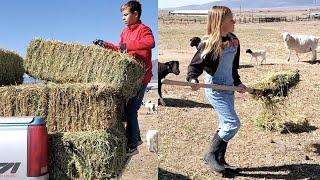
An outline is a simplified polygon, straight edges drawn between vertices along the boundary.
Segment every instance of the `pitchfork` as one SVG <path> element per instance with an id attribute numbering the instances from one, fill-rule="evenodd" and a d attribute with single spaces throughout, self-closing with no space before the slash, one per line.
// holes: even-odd
<path id="1" fill-rule="evenodd" d="M 210 84 L 198 83 L 199 87 L 202 88 L 211 88 L 217 90 L 234 91 L 241 91 L 242 89 L 242 88 L 235 86 L 220 85 L 216 84 Z M 195 84 L 195 83 L 180 81 L 171 80 L 167 79 L 164 79 L 160 82 L 162 82 L 162 84 L 174 85 L 181 86 L 191 86 Z M 262 91 L 257 89 L 247 87 L 245 90 L 247 92 L 254 95 L 261 96 L 262 96 Z"/>

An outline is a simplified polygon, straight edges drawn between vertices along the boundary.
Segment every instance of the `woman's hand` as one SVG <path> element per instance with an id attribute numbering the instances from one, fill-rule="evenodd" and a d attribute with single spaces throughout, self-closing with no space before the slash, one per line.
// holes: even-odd
<path id="1" fill-rule="evenodd" d="M 196 91 L 200 89 L 201 86 L 199 85 L 197 80 L 195 79 L 193 79 L 189 82 L 193 83 L 195 83 L 191 86 L 192 90 Z"/>
<path id="2" fill-rule="evenodd" d="M 247 87 L 243 84 L 241 84 L 237 86 L 238 88 L 239 86 L 240 90 L 236 92 L 242 93 L 245 93 L 247 91 Z"/>

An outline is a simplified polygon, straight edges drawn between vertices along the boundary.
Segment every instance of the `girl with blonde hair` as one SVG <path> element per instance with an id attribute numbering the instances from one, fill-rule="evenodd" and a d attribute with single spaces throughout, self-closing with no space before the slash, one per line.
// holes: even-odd
<path id="1" fill-rule="evenodd" d="M 205 70 L 205 83 L 210 84 L 216 84 L 241 87 L 240 93 L 245 92 L 246 86 L 242 84 L 238 73 L 240 53 L 240 46 L 238 38 L 233 34 L 235 21 L 233 19 L 233 15 L 231 11 L 228 7 L 220 6 L 213 6 L 208 12 L 207 34 L 201 46 L 196 53 L 188 67 L 187 80 L 196 84 L 192 86 L 192 90 L 197 90 L 201 87 L 198 84 L 198 78 Z M 240 127 L 240 121 L 234 109 L 234 93 L 229 91 L 214 90 L 206 88 L 205 93 L 209 101 L 217 113 L 219 120 L 219 127 L 215 134 L 204 159 L 207 162 L 211 169 L 217 172 L 223 173 L 229 170 L 231 171 L 235 169 L 233 168 L 225 162 L 225 155 L 228 143 L 236 134 Z"/>

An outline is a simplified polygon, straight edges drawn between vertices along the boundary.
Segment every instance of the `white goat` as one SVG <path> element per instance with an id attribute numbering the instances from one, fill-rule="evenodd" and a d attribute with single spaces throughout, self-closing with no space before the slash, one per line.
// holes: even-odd
<path id="1" fill-rule="evenodd" d="M 315 36 L 303 35 L 297 35 L 289 34 L 288 32 L 284 32 L 283 34 L 282 32 L 282 36 L 289 53 L 288 57 L 288 61 L 290 60 L 291 52 L 291 50 L 294 50 L 296 53 L 297 58 L 297 62 L 301 61 L 300 60 L 298 53 L 303 53 L 312 52 L 312 60 L 315 61 L 316 61 L 317 57 L 316 50 L 318 43 L 318 42 L 320 38 Z"/>
<path id="2" fill-rule="evenodd" d="M 251 49 L 247 49 L 246 52 L 247 53 L 249 53 L 251 55 L 250 64 L 252 64 L 252 60 L 254 57 L 257 63 L 258 61 L 258 57 L 262 57 L 260 58 L 262 59 L 260 64 L 262 65 L 263 60 L 265 63 L 266 61 L 266 51 L 264 50 L 254 51 L 254 53 Z"/>
<path id="3" fill-rule="evenodd" d="M 143 102 L 144 107 L 147 109 L 147 114 L 154 114 L 156 113 L 157 115 L 158 111 L 158 105 L 154 103 L 153 103 L 149 100 L 150 101 Z"/>
<path id="4" fill-rule="evenodd" d="M 149 152 L 153 152 L 157 153 L 158 151 L 158 137 L 159 131 L 157 130 L 148 130 L 146 134 L 146 137 L 148 149 Z"/>

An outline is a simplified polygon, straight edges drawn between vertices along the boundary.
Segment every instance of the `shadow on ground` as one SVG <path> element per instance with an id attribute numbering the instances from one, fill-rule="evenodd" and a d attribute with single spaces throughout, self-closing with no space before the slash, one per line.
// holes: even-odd
<path id="1" fill-rule="evenodd" d="M 246 168 L 240 168 L 240 174 L 228 178 L 233 178 L 237 176 L 240 177 L 256 178 L 271 179 L 311 179 L 313 180 L 320 179 L 320 165 L 318 164 L 291 164 L 293 165 L 275 166 L 260 167 Z"/>
<path id="2" fill-rule="evenodd" d="M 272 66 L 277 64 L 271 63 L 265 63 L 261 65 L 264 66 Z"/>
<path id="3" fill-rule="evenodd" d="M 312 64 L 320 64 L 320 60 L 315 60 L 317 61 L 299 61 L 302 62 Z"/>
<path id="4" fill-rule="evenodd" d="M 158 180 L 192 180 L 188 177 L 180 174 L 176 174 L 165 170 L 161 168 L 159 168 L 158 171 Z"/>
<path id="5" fill-rule="evenodd" d="M 239 65 L 239 68 L 253 68 L 254 66 L 250 64 L 242 64 L 244 65 Z"/>
<path id="6" fill-rule="evenodd" d="M 213 107 L 209 104 L 201 103 L 190 100 L 179 99 L 171 98 L 165 98 L 164 100 L 166 104 L 167 107 L 181 107 L 181 108 L 185 107 L 192 108 L 196 107 L 207 108 L 211 108 Z"/>
<path id="7" fill-rule="evenodd" d="M 310 132 L 314 131 L 318 129 L 316 126 L 314 126 L 307 124 L 297 125 L 296 123 L 290 122 L 288 122 L 283 125 L 286 127 L 281 133 L 292 133 L 297 134 L 306 132 Z"/>
<path id="8" fill-rule="evenodd" d="M 261 64 L 256 65 L 250 64 L 245 64 L 239 65 L 240 70 L 241 69 L 244 68 L 250 68 L 262 66 L 271 66 L 276 64 L 272 63 L 262 63 L 264 64 L 259 65 Z"/>

